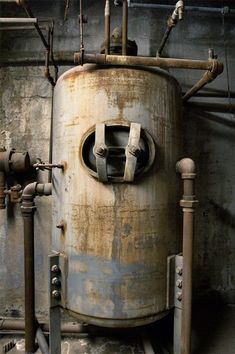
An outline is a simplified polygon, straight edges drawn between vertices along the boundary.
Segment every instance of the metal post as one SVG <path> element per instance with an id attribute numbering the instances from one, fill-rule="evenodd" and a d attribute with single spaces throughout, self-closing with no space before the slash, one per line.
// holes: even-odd
<path id="1" fill-rule="evenodd" d="M 123 8 L 122 25 L 122 55 L 127 55 L 127 51 L 128 33 L 128 7 L 127 0 L 123 0 Z"/>
<path id="2" fill-rule="evenodd" d="M 177 171 L 180 173 L 183 180 L 183 197 L 180 202 L 183 212 L 183 272 L 182 295 L 182 311 L 181 334 L 180 354 L 190 354 L 191 340 L 191 323 L 192 301 L 192 281 L 193 259 L 193 246 L 194 224 L 194 210 L 197 203 L 194 192 L 195 176 L 196 178 L 194 161 L 188 158 L 180 160 L 177 164 Z"/>
<path id="3" fill-rule="evenodd" d="M 36 208 L 34 204 L 34 196 L 33 192 L 36 187 L 36 183 L 32 185 L 32 190 L 23 201 L 21 208 L 23 218 L 24 226 L 24 268 L 25 290 L 25 350 L 27 354 L 34 353 L 36 348 L 35 345 L 36 329 L 35 306 L 35 280 L 34 257 L 34 215 Z"/>
<path id="4" fill-rule="evenodd" d="M 110 1 L 108 0 L 106 0 L 105 9 L 105 54 L 109 54 L 110 50 Z"/>

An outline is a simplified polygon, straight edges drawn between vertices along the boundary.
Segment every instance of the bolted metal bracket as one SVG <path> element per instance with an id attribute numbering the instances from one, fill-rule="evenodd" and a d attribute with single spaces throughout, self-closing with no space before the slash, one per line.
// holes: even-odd
<path id="1" fill-rule="evenodd" d="M 128 144 L 126 148 L 126 162 L 124 174 L 124 181 L 128 182 L 132 182 L 134 180 L 137 162 L 137 158 L 139 154 L 140 150 L 139 144 L 141 131 L 141 125 L 138 123 L 131 123 L 129 137 Z"/>
<path id="2" fill-rule="evenodd" d="M 95 145 L 93 151 L 94 154 L 96 158 L 96 163 L 98 178 L 100 182 L 106 182 L 108 181 L 107 170 L 107 147 L 105 143 L 105 125 L 106 124 L 102 123 L 100 124 L 96 124 L 95 137 Z"/>
<path id="3" fill-rule="evenodd" d="M 177 255 L 175 258 L 175 280 L 174 284 L 175 284 L 174 290 L 175 296 L 174 304 L 176 308 L 182 309 L 182 294 L 183 276 L 183 256 L 181 255 Z"/>
<path id="4" fill-rule="evenodd" d="M 49 294 L 50 314 L 50 354 L 61 354 L 61 307 L 65 307 L 66 295 L 66 289 L 67 267 L 67 257 L 60 253 L 54 253 L 49 256 L 49 288 L 50 296 Z"/>

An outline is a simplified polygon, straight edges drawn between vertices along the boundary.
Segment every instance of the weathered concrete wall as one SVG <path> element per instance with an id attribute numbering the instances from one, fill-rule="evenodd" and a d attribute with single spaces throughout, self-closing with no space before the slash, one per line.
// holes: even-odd
<path id="1" fill-rule="evenodd" d="M 194 280 L 196 297 L 213 292 L 231 302 L 235 302 L 235 246 L 234 229 L 235 225 L 234 206 L 235 202 L 233 152 L 235 132 L 235 124 L 234 115 L 209 114 L 202 111 L 194 111 L 187 108 L 184 117 L 184 125 L 185 155 L 193 157 L 198 165 L 197 195 L 200 202 L 196 217 L 195 266 Z M 1 145 L 29 151 L 33 160 L 38 157 L 48 161 L 51 96 L 51 88 L 43 76 L 43 68 L 32 67 L 18 68 L 0 68 L 1 87 L 0 92 L 0 121 Z M 187 13 L 184 21 L 179 24 L 173 32 L 165 51 L 166 55 L 176 57 L 207 58 L 207 49 L 212 46 L 225 63 L 225 46 L 227 51 L 229 79 L 231 90 L 235 90 L 234 83 L 235 74 L 234 67 L 235 50 L 233 45 L 235 34 L 234 17 L 225 17 L 225 27 L 223 29 L 221 15 Z M 19 205 L 0 211 L 0 314 L 10 314 L 23 309 L 23 243 L 22 224 Z M 36 1 L 31 5 L 37 17 L 53 17 L 55 21 L 55 52 L 72 52 L 79 49 L 79 34 L 77 16 L 78 2 L 71 2 L 68 22 L 63 22 L 64 1 Z M 39 313 L 47 313 L 47 255 L 50 251 L 50 198 L 37 199 L 38 210 L 36 216 L 36 285 L 37 308 Z M 130 9 L 130 39 L 135 39 L 139 47 L 139 55 L 155 55 L 157 46 L 165 29 L 165 22 L 169 13 L 165 11 L 140 9 Z M 37 57 L 44 51 L 34 32 L 25 33 L 26 41 L 21 33 L 1 33 L 1 56 L 8 57 L 32 56 Z M 88 0 L 85 11 L 88 16 L 89 24 L 85 26 L 85 43 L 87 51 L 98 51 L 103 38 L 103 26 L 101 3 Z M 202 72 L 190 71 L 174 71 L 184 90 L 193 84 L 200 76 Z M 205 90 L 210 93 L 211 88 L 221 91 L 226 91 L 228 84 L 226 71 Z M 7 5 L 1 8 L 5 15 L 21 16 L 22 12 L 17 8 L 12 12 L 12 5 Z M 112 27 L 118 26 L 121 9 L 113 9 Z M 47 173 L 41 173 L 39 177 L 42 180 L 47 178 Z M 66 69 L 61 67 L 60 74 Z"/>

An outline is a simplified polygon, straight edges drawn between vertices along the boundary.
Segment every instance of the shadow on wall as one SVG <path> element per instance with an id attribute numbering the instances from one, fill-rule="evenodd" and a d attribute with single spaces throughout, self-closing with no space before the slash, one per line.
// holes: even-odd
<path id="1" fill-rule="evenodd" d="M 234 159 L 235 135 L 235 119 L 230 115 L 221 115 L 205 112 L 201 110 L 186 109 L 184 113 L 184 147 L 185 155 L 192 157 L 195 161 L 197 165 L 196 195 L 200 205 L 196 211 L 194 261 L 194 290 L 195 298 L 209 297 L 211 302 L 216 293 L 219 292 L 223 300 L 229 303 L 235 303 L 235 239 L 234 235 L 235 221 L 235 214 L 234 210 L 235 200 L 235 190 L 234 186 L 235 168 L 233 163 Z"/>

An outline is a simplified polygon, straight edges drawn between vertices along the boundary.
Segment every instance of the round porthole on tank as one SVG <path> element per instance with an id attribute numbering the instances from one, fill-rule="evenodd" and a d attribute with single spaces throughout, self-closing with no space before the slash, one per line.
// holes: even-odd
<path id="1" fill-rule="evenodd" d="M 139 123 L 127 122 L 114 122 L 107 122 L 99 123 L 92 127 L 83 137 L 81 145 L 81 157 L 83 165 L 88 171 L 90 174 L 101 182 L 131 182 L 138 178 L 148 170 L 153 163 L 155 156 L 155 145 L 152 137 Z"/>

